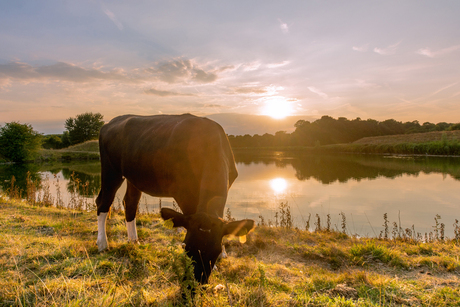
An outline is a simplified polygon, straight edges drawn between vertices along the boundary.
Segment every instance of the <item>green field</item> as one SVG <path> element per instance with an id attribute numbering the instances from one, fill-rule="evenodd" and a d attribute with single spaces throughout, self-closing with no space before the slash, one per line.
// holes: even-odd
<path id="1" fill-rule="evenodd" d="M 183 301 L 181 293 L 186 290 L 183 276 L 185 259 L 180 243 L 186 235 L 184 231 L 168 228 L 157 214 L 141 214 L 137 220 L 140 244 L 126 243 L 127 235 L 122 212 L 112 212 L 108 224 L 109 251 L 98 253 L 96 245 L 97 226 L 95 212 L 64 209 L 29 203 L 0 196 L 0 306 L 403 306 L 460 306 L 460 249 L 458 240 L 444 238 L 438 233 L 428 244 L 404 235 L 393 237 L 389 229 L 388 239 L 371 239 L 354 237 L 348 234 L 345 220 L 341 230 L 328 230 L 325 221 L 321 229 L 311 232 L 290 227 L 288 215 L 284 215 L 284 227 L 258 226 L 248 237 L 247 242 L 243 244 L 234 239 L 224 241 L 229 257 L 219 261 L 208 286 L 199 289 L 194 301 Z"/>

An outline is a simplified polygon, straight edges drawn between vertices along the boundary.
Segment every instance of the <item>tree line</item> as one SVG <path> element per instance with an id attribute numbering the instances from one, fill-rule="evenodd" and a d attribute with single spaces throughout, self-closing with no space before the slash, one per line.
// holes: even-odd
<path id="1" fill-rule="evenodd" d="M 71 117 L 65 120 L 65 130 L 63 134 L 59 135 L 49 135 L 45 136 L 34 130 L 30 124 L 22 124 L 18 122 L 13 122 L 7 123 L 2 127 L 0 127 L 0 160 L 15 162 L 24 162 L 33 159 L 40 148 L 51 149 L 59 149 L 63 148 L 90 140 L 97 139 L 101 128 L 104 124 L 103 117 L 100 113 L 89 113 L 78 114 L 75 118 Z"/>
<path id="2" fill-rule="evenodd" d="M 349 143 L 364 137 L 415 133 L 438 131 L 460 130 L 460 123 L 455 124 L 443 122 L 435 124 L 428 122 L 421 124 L 417 121 L 407 122 L 402 122 L 390 119 L 381 122 L 373 119 L 362 120 L 358 117 L 352 120 L 342 117 L 335 119 L 326 115 L 312 122 L 304 120 L 300 120 L 295 123 L 295 132 L 289 133 L 280 130 L 274 134 L 252 135 L 228 135 L 232 147 L 269 147 L 302 146 L 316 146 L 334 144 Z M 98 138 L 100 129 L 104 125 L 103 116 L 99 113 L 83 113 L 65 120 L 65 130 L 63 134 L 45 136 L 34 130 L 31 125 L 14 122 L 6 123 L 0 130 L 0 160 L 16 162 L 23 162 L 33 159 L 34 154 L 41 148 L 50 149 L 59 149 Z"/>
<path id="3" fill-rule="evenodd" d="M 409 122 L 402 122 L 391 119 L 383 121 L 379 121 L 372 119 L 363 120 L 359 117 L 352 120 L 342 117 L 335 119 L 326 115 L 312 122 L 304 120 L 300 120 L 295 123 L 295 131 L 288 133 L 284 131 L 279 131 L 274 134 L 252 135 L 228 135 L 232 147 L 268 147 L 291 146 L 314 146 L 349 143 L 353 142 L 364 137 L 402 134 L 419 133 L 438 131 L 460 130 L 460 123 L 455 124 L 442 122 L 436 124 L 428 122 L 421 124 L 416 120 Z"/>

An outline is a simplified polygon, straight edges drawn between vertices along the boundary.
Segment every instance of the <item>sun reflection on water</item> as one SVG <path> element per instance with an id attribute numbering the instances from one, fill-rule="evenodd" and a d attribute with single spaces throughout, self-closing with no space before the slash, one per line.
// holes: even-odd
<path id="1" fill-rule="evenodd" d="M 283 178 L 278 177 L 271 180 L 270 181 L 270 186 L 275 193 L 275 194 L 279 194 L 284 192 L 286 189 L 288 185 L 286 180 Z"/>

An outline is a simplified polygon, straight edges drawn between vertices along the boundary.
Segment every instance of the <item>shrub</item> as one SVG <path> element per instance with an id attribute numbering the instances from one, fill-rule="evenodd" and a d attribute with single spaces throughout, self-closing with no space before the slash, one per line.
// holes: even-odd
<path id="1" fill-rule="evenodd" d="M 35 154 L 41 146 L 41 136 L 38 132 L 34 131 L 32 126 L 28 124 L 21 124 L 17 122 L 11 122 L 4 124 L 6 125 L 0 128 L 0 155 L 6 160 L 14 162 L 24 162 L 33 158 Z"/>

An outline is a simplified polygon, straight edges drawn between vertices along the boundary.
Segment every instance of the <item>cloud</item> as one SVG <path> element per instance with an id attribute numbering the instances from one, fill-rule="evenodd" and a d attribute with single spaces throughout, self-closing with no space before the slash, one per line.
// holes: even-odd
<path id="1" fill-rule="evenodd" d="M 249 63 L 247 63 L 242 65 L 244 71 L 254 71 L 258 69 L 261 65 L 261 63 L 257 61 Z"/>
<path id="2" fill-rule="evenodd" d="M 308 89 L 309 90 L 314 93 L 325 99 L 329 98 L 328 97 L 328 95 L 318 89 L 314 87 L 307 87 Z"/>
<path id="3" fill-rule="evenodd" d="M 268 92 L 266 88 L 262 87 L 258 87 L 244 86 L 245 87 L 240 87 L 232 88 L 233 91 L 240 94 L 264 94 Z"/>
<path id="4" fill-rule="evenodd" d="M 193 71 L 194 75 L 192 78 L 192 80 L 194 80 L 200 83 L 210 83 L 214 82 L 217 78 L 217 75 L 214 73 L 210 72 L 208 73 L 201 69 L 194 69 Z"/>
<path id="5" fill-rule="evenodd" d="M 289 26 L 285 23 L 282 22 L 281 19 L 278 19 L 278 20 L 280 24 L 280 28 L 282 31 L 282 32 L 286 34 L 289 33 Z"/>
<path id="6" fill-rule="evenodd" d="M 130 79 L 120 70 L 114 70 L 106 72 L 94 68 L 90 69 L 83 68 L 78 66 L 62 62 L 59 62 L 55 64 L 35 67 L 25 63 L 16 62 L 12 62 L 7 64 L 0 64 L 0 79 L 14 79 L 28 81 L 48 80 L 59 81 L 84 82 L 88 82 L 96 80 L 123 80 L 127 81 Z"/>
<path id="7" fill-rule="evenodd" d="M 167 91 L 157 90 L 153 88 L 149 89 L 144 90 L 144 93 L 148 94 L 162 97 L 173 96 L 196 96 L 192 94 L 187 94 L 179 93 L 171 91 Z"/>
<path id="8" fill-rule="evenodd" d="M 458 84 L 458 82 L 457 82 L 450 84 L 443 87 L 437 90 L 430 95 L 428 96 L 433 96 L 449 88 Z"/>
<path id="9" fill-rule="evenodd" d="M 362 52 L 367 52 L 369 45 L 367 44 L 360 46 L 354 46 L 351 48 L 355 51 Z"/>
<path id="10" fill-rule="evenodd" d="M 284 66 L 290 64 L 290 61 L 284 61 L 279 63 L 275 63 L 267 64 L 266 67 L 269 68 L 275 68 Z"/>
<path id="11" fill-rule="evenodd" d="M 211 71 L 207 72 L 196 64 L 194 64 L 191 60 L 185 59 L 177 59 L 169 61 L 160 63 L 157 68 L 150 68 L 146 70 L 156 75 L 160 80 L 171 84 L 189 81 L 194 81 L 200 83 L 211 83 L 217 80 L 218 76 L 215 72 Z M 222 68 L 223 70 L 230 69 L 230 66 L 226 66 Z"/>
<path id="12" fill-rule="evenodd" d="M 460 49 L 460 45 L 456 45 L 451 47 L 446 48 L 436 51 L 432 51 L 428 48 L 422 48 L 416 51 L 418 52 L 415 53 L 422 55 L 432 58 L 448 54 Z"/>
<path id="13" fill-rule="evenodd" d="M 398 42 L 385 48 L 379 48 L 375 47 L 374 50 L 374 52 L 379 54 L 382 55 L 391 55 L 395 54 L 398 46 L 401 42 L 401 41 Z"/>
<path id="14" fill-rule="evenodd" d="M 123 30 L 124 28 L 123 24 L 118 20 L 114 13 L 107 9 L 108 8 L 103 8 L 104 13 L 108 16 L 117 27 L 119 30 Z"/>

